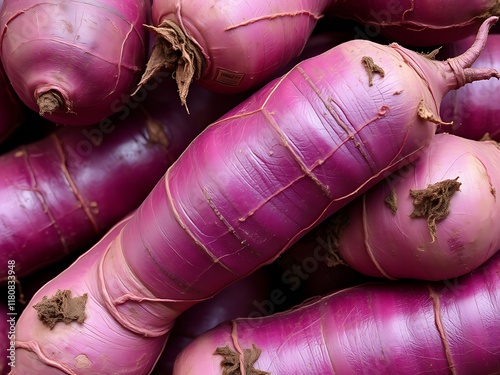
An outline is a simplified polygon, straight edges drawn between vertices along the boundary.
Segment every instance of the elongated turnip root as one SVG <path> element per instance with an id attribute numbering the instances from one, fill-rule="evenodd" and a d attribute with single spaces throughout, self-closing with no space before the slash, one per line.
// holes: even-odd
<path id="1" fill-rule="evenodd" d="M 458 2 L 454 0 L 436 0 L 432 1 L 420 0 L 364 0 L 360 1 L 338 0 L 332 0 L 331 4 L 327 11 L 335 16 L 356 20 L 364 26 L 355 31 L 359 38 L 372 38 L 382 34 L 390 40 L 404 44 L 415 46 L 439 46 L 443 44 L 452 42 L 476 33 L 482 22 L 489 17 L 500 15 L 500 3 L 496 0 L 479 0 Z"/>
<path id="2" fill-rule="evenodd" d="M 497 197 L 500 186 L 500 148 L 495 141 L 476 141 L 448 134 L 438 134 L 434 138 L 426 154 L 413 164 L 401 169 L 335 214 L 338 231 L 335 251 L 350 266 L 367 275 L 392 278 L 411 277 L 434 280 L 456 277 L 471 271 L 491 257 L 500 247 L 500 233 L 493 229 L 500 220 L 500 202 Z"/>
<path id="3" fill-rule="evenodd" d="M 19 147 L 0 157 L 0 263 L 15 260 L 17 277 L 21 277 L 58 260 L 72 252 L 86 249 L 97 241 L 111 226 L 141 203 L 169 167 L 198 133 L 206 126 L 242 100 L 242 95 L 229 97 L 214 93 L 197 86 L 192 93 L 194 100 L 191 116 L 176 104 L 175 84 L 170 79 L 157 80 L 149 83 L 149 90 L 145 88 L 113 116 L 91 127 L 63 127 L 56 132 L 39 141 Z M 0 269 L 0 281 L 5 283 L 7 268 Z"/>
<path id="4" fill-rule="evenodd" d="M 316 24 L 329 2 L 328 0 L 273 0 L 245 2 L 237 0 L 208 0 L 199 2 L 182 0 L 154 0 L 152 7 L 152 17 L 153 25 L 149 28 L 157 34 L 157 40 L 141 82 L 146 82 L 157 70 L 164 69 L 175 72 L 181 103 L 185 105 L 190 85 L 195 78 L 198 83 L 211 90 L 224 93 L 243 92 L 262 84 L 281 68 L 302 51 Z"/>
<path id="5" fill-rule="evenodd" d="M 242 373 L 244 368 L 247 375 L 349 375 L 372 374 L 401 375 L 442 375 L 499 374 L 500 368 L 500 253 L 477 270 L 458 279 L 435 282 L 393 282 L 366 284 L 342 290 L 286 312 L 258 319 L 238 319 L 221 325 L 195 339 L 178 357 L 174 366 L 174 375 L 233 375 Z"/>
<path id="6" fill-rule="evenodd" d="M 181 312 L 272 261 L 320 222 L 398 168 L 415 160 L 424 152 L 435 133 L 440 100 L 446 92 L 472 81 L 500 75 L 495 69 L 469 69 L 485 43 L 489 26 L 498 19 L 492 16 L 481 28 L 476 41 L 465 54 L 444 62 L 431 60 L 396 44 L 385 46 L 361 40 L 347 42 L 298 64 L 284 76 L 271 82 L 204 130 L 186 149 L 126 223 L 112 231 L 70 267 L 38 291 L 17 322 L 16 367 L 12 374 L 39 373 L 48 374 L 148 374 L 160 354 L 175 320 Z M 69 311 L 54 310 L 54 305 L 74 307 Z"/>
<path id="7" fill-rule="evenodd" d="M 109 116 L 121 108 L 135 88 L 146 62 L 147 36 L 143 23 L 147 23 L 151 7 L 150 0 L 66 0 L 23 0 L 19 1 L 5 1 L 0 18 L 0 58 L 15 91 L 26 105 L 52 121 L 66 125 L 91 125 Z"/>
<path id="8" fill-rule="evenodd" d="M 441 115 L 443 120 L 447 122 L 453 122 L 453 126 L 440 126 L 437 131 L 447 132 L 468 138 L 478 140 L 488 134 L 491 139 L 500 141 L 500 101 L 497 96 L 500 91 L 500 83 L 496 80 L 479 82 L 475 85 L 468 85 L 458 90 L 451 91 L 444 96 L 441 106 Z M 472 67 L 488 66 L 500 70 L 500 34 L 491 34 L 480 57 L 475 62 Z M 474 38 L 470 37 L 444 46 L 437 55 L 441 60 L 464 52 Z"/>

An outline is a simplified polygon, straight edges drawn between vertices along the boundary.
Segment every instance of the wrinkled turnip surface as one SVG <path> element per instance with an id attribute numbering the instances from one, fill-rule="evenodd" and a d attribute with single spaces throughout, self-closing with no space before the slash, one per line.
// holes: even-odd
<path id="1" fill-rule="evenodd" d="M 149 28 L 157 35 L 156 43 L 141 82 L 146 82 L 157 70 L 164 69 L 174 72 L 179 89 L 181 103 L 185 105 L 190 85 L 194 80 L 208 89 L 224 93 L 243 92 L 263 84 L 275 73 L 295 57 L 299 55 L 330 0 L 258 0 L 252 1 L 230 0 L 206 0 L 197 2 L 186 0 L 154 0 L 152 6 L 152 24 Z"/>
<path id="2" fill-rule="evenodd" d="M 178 356 L 174 365 L 174 375 L 233 375 L 243 367 L 248 375 L 349 375 L 372 374 L 403 375 L 447 375 L 500 374 L 500 252 L 477 270 L 454 280 L 423 282 L 374 283 L 351 287 L 283 313 L 257 319 L 245 318 L 222 324 L 197 338 Z"/>
<path id="3" fill-rule="evenodd" d="M 0 16 L 0 57 L 6 73 L 16 93 L 26 105 L 51 121 L 66 125 L 92 125 L 118 111 L 135 88 L 145 65 L 147 54 L 147 32 L 143 25 L 147 23 L 151 8 L 150 0 L 10 0 L 4 2 Z"/>
<path id="4" fill-rule="evenodd" d="M 414 163 L 399 170 L 342 209 L 333 216 L 339 216 L 336 250 L 341 258 L 352 267 L 367 275 L 390 278 L 411 277 L 430 280 L 439 280 L 453 278 L 469 272 L 481 265 L 500 249 L 500 232 L 496 229 L 500 220 L 500 203 L 498 196 L 500 189 L 500 149 L 498 143 L 491 141 L 476 141 L 449 134 L 436 134 L 425 154 Z"/>
<path id="5" fill-rule="evenodd" d="M 469 0 L 465 1 L 449 0 L 359 0 L 355 1 L 345 0 L 332 0 L 327 12 L 335 16 L 355 20 L 360 23 L 361 27 L 355 27 L 358 38 L 375 38 L 380 34 L 392 41 L 413 46 L 440 46 L 445 43 L 449 43 L 476 33 L 482 22 L 490 16 L 500 16 L 500 2 L 496 0 Z"/>
<path id="6" fill-rule="evenodd" d="M 178 105 L 175 90 L 175 83 L 164 75 L 159 76 L 139 93 L 113 116 L 90 127 L 61 127 L 50 135 L 36 142 L 20 146 L 0 156 L 0 263 L 13 259 L 16 263 L 16 277 L 22 277 L 77 251 L 82 251 L 94 243 L 120 219 L 138 206 L 185 148 L 205 127 L 244 99 L 243 95 L 224 96 L 199 87 L 194 88 L 192 95 L 195 100 L 190 115 Z M 0 273 L 0 285 L 6 280 L 7 272 L 5 267 Z"/>
<path id="7" fill-rule="evenodd" d="M 201 132 L 170 168 L 130 219 L 117 226 L 88 252 L 37 292 L 18 321 L 16 366 L 11 374 L 148 374 L 164 346 L 176 317 L 193 304 L 211 297 L 224 287 L 271 262 L 317 224 L 398 168 L 418 158 L 426 149 L 435 133 L 440 101 L 445 93 L 473 81 L 500 75 L 494 69 L 469 69 L 484 46 L 489 28 L 498 18 L 492 17 L 482 25 L 476 41 L 465 54 L 444 62 L 433 60 L 395 44 L 385 46 L 362 40 L 349 41 L 298 64 L 283 76 L 274 80 Z M 54 305 L 71 307 L 70 311 L 53 309 Z"/>

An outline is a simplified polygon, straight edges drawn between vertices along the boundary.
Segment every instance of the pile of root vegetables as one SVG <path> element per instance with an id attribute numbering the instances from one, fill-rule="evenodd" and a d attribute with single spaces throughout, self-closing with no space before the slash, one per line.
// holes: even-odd
<path id="1" fill-rule="evenodd" d="M 6 294 L 0 306 L 2 327 L 0 374 L 87 375 L 107 374 L 244 375 L 393 375 L 500 375 L 500 115 L 500 5 L 497 1 L 343 0 L 0 0 L 0 279 Z"/>

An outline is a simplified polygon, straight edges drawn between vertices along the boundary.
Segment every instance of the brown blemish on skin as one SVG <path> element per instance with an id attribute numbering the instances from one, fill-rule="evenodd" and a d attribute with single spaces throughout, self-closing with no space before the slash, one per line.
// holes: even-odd
<path id="1" fill-rule="evenodd" d="M 398 204 L 397 196 L 394 190 L 393 189 L 385 199 L 384 202 L 389 208 L 394 215 L 397 211 L 398 207 L 397 202 Z"/>
<path id="2" fill-rule="evenodd" d="M 78 368 L 87 368 L 91 367 L 92 363 L 88 357 L 89 356 L 83 355 L 85 354 L 81 354 L 75 357 L 75 367 Z"/>
<path id="3" fill-rule="evenodd" d="M 362 62 L 368 74 L 369 80 L 369 86 L 373 86 L 373 77 L 374 73 L 375 73 L 379 74 L 382 79 L 385 75 L 385 73 L 383 69 L 379 66 L 375 64 L 372 58 L 367 56 L 363 56 L 362 58 Z"/>
<path id="4" fill-rule="evenodd" d="M 213 354 L 216 355 L 220 355 L 224 358 L 221 361 L 222 375 L 241 375 L 242 373 L 240 366 L 240 357 L 238 353 L 227 346 L 223 347 L 218 347 Z M 245 373 L 247 375 L 266 375 L 271 373 L 255 369 L 254 365 L 261 353 L 261 349 L 258 348 L 252 343 L 252 349 L 243 349 L 243 361 Z"/>
<path id="5" fill-rule="evenodd" d="M 69 34 L 73 34 L 74 30 L 72 25 L 68 22 L 64 20 L 62 20 L 63 25 L 64 23 L 64 28 Z"/>
<path id="6" fill-rule="evenodd" d="M 51 297 L 44 296 L 41 301 L 34 305 L 33 308 L 37 310 L 38 318 L 42 323 L 51 329 L 59 322 L 69 323 L 75 321 L 82 324 L 86 318 L 85 307 L 88 297 L 86 293 L 81 296 L 75 297 L 71 297 L 71 290 L 59 290 Z"/>
<path id="7" fill-rule="evenodd" d="M 421 119 L 425 120 L 441 125 L 453 125 L 453 122 L 445 122 L 431 111 L 425 104 L 423 100 L 421 100 L 418 107 L 417 112 L 418 117 L 422 118 Z"/>

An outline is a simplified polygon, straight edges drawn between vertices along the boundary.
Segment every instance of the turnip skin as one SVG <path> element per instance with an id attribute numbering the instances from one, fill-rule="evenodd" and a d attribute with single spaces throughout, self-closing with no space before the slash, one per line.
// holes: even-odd
<path id="1" fill-rule="evenodd" d="M 432 280 L 450 279 L 472 271 L 492 256 L 500 247 L 500 236 L 496 227 L 500 219 L 500 203 L 497 196 L 500 186 L 500 148 L 494 141 L 475 141 L 449 134 L 437 134 L 424 155 L 414 163 L 399 170 L 337 213 L 348 221 L 339 231 L 337 252 L 339 256 L 352 267 L 364 274 L 377 277 L 400 278 L 414 278 Z M 414 207 L 410 191 L 426 189 L 429 185 L 455 179 L 460 184 L 459 189 L 450 197 L 447 217 L 436 221 L 434 236 L 425 217 L 411 217 Z M 384 201 L 389 196 L 394 202 L 395 213 Z"/>
<path id="2" fill-rule="evenodd" d="M 84 251 L 102 237 L 111 226 L 139 205 L 188 144 L 209 124 L 244 99 L 244 95 L 227 96 L 211 92 L 198 86 L 192 89 L 193 104 L 189 115 L 171 99 L 176 99 L 175 84 L 168 78 L 159 76 L 114 115 L 94 125 L 82 127 L 61 127 L 43 139 L 16 148 L 0 156 L 0 262 L 16 261 L 16 277 L 25 276 L 71 254 Z M 0 269 L 0 284 L 5 283 L 8 268 Z"/>
<path id="3" fill-rule="evenodd" d="M 177 358 L 174 367 L 174 375 L 225 375 L 221 367 L 223 356 L 214 354 L 217 348 L 229 347 L 236 355 L 255 346 L 262 351 L 253 365 L 257 370 L 274 375 L 349 375 L 372 374 L 403 375 L 443 375 L 498 374 L 500 369 L 500 252 L 475 271 L 456 279 L 436 282 L 380 282 L 355 286 L 314 300 L 285 312 L 257 319 L 243 318 L 224 323 L 193 340 Z M 258 372 L 250 372 L 247 367 L 247 374 L 263 374 Z M 239 356 L 245 366 L 250 364 Z"/>
<path id="4" fill-rule="evenodd" d="M 438 126 L 438 132 L 447 132 L 470 139 L 478 140 L 486 136 L 500 142 L 500 102 L 498 95 L 500 84 L 497 80 L 479 82 L 475 85 L 468 85 L 458 90 L 451 91 L 444 96 L 440 109 L 444 122 L 454 122 L 450 125 Z M 473 67 L 488 66 L 500 70 L 500 34 L 493 32 L 489 37 L 484 49 L 480 56 L 473 65 Z M 437 57 L 443 59 L 459 54 L 466 49 L 474 37 L 468 37 L 442 47 Z"/>
<path id="5" fill-rule="evenodd" d="M 358 38 L 373 38 L 382 35 L 389 40 L 414 47 L 440 46 L 466 37 L 475 34 L 482 22 L 489 17 L 500 15 L 500 6 L 498 0 L 474 0 L 459 2 L 452 0 L 367 0 L 353 2 L 348 0 L 333 0 L 327 12 L 335 16 L 355 20 L 360 23 L 362 27 L 355 27 Z"/>
<path id="6" fill-rule="evenodd" d="M 209 126 L 193 140 L 123 227 L 116 229 L 61 274 L 39 290 L 19 319 L 17 337 L 18 359 L 13 375 L 37 370 L 47 374 L 89 374 L 121 372 L 138 375 L 149 373 L 164 345 L 175 319 L 189 307 L 212 296 L 226 286 L 271 262 L 312 228 L 396 169 L 418 158 L 426 149 L 435 133 L 440 99 L 448 91 L 474 80 L 500 76 L 498 72 L 490 69 L 468 69 L 486 41 L 488 28 L 498 19 L 493 17 L 483 24 L 477 40 L 466 54 L 445 62 L 435 61 L 397 45 L 384 46 L 365 41 L 350 41 L 298 64 L 285 75 L 271 82 Z M 56 324 L 52 330 L 39 321 L 32 306 L 56 294 L 58 290 L 70 290 L 73 296 L 89 295 L 84 323 Z M 367 56 L 385 71 L 373 75 L 371 87 Z"/>
<path id="7" fill-rule="evenodd" d="M 105 304 L 99 296 L 101 290 L 99 271 L 99 261 L 128 219 L 125 219 L 112 228 L 99 244 L 77 259 L 80 269 L 76 278 L 74 272 L 74 265 L 62 272 L 57 278 L 71 285 L 72 296 L 76 297 L 88 292 L 90 298 L 87 300 L 86 309 L 87 319 L 92 319 L 101 326 L 96 330 L 92 330 L 82 336 L 81 328 L 85 327 L 79 324 L 57 325 L 51 330 L 46 326 L 39 323 L 36 312 L 30 303 L 25 309 L 26 325 L 35 324 L 28 329 L 35 335 L 33 340 L 21 342 L 16 348 L 16 367 L 11 369 L 10 374 L 30 374 L 37 373 L 50 375 L 61 374 L 103 374 L 112 373 L 111 368 L 120 369 L 123 374 L 147 374 L 144 368 L 151 369 L 162 350 L 166 340 L 166 336 L 152 337 L 141 337 L 133 332 L 126 330 L 106 311 Z M 74 350 L 77 336 L 83 351 L 69 357 L 69 363 L 58 363 L 51 358 L 54 352 L 69 353 Z M 56 334 L 59 339 L 49 345 L 40 346 L 38 340 Z M 144 353 L 137 356 L 123 352 L 124 347 L 132 348 L 135 353 Z M 23 329 L 19 322 L 16 331 L 16 337 L 23 337 Z M 34 295 L 32 300 L 41 297 L 40 291 L 46 290 L 50 282 Z"/>
<path id="8" fill-rule="evenodd" d="M 14 0 L 5 2 L 0 15 L 0 57 L 6 73 L 16 93 L 27 106 L 52 121 L 64 125 L 92 125 L 113 114 L 125 103 L 137 84 L 146 61 L 147 53 L 147 33 L 142 24 L 147 23 L 151 7 L 149 0 L 46 0 Z"/>
<path id="9" fill-rule="evenodd" d="M 243 2 L 236 0 L 211 0 L 198 2 L 182 0 L 154 0 L 152 7 L 152 30 L 156 33 L 158 42 L 154 49 L 160 54 L 154 59 L 149 59 L 148 66 L 141 82 L 147 81 L 156 70 L 165 68 L 175 72 L 181 103 L 185 106 L 189 87 L 193 81 L 215 92 L 228 93 L 244 92 L 262 85 L 291 60 L 300 54 L 329 1 L 325 0 L 281 0 L 261 1 L 258 5 L 254 2 Z M 176 46 L 177 40 L 183 40 L 183 46 Z M 189 50 L 180 57 L 181 51 L 185 47 Z M 175 34 L 174 42 L 168 38 Z"/>

